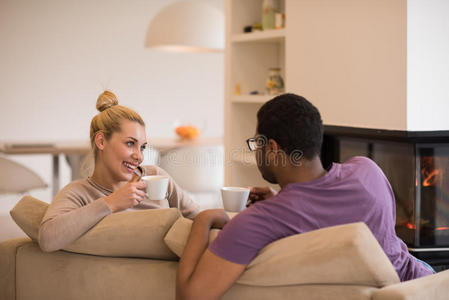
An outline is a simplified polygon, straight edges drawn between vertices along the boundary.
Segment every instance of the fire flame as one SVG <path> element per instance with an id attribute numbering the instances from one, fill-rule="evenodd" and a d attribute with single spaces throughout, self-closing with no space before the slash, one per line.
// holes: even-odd
<path id="1" fill-rule="evenodd" d="M 416 225 L 409 222 L 406 225 L 408 229 L 415 230 L 416 230 Z M 449 230 L 449 227 L 436 227 L 435 230 L 439 231 L 444 230 Z"/>
<path id="2" fill-rule="evenodd" d="M 437 227 L 436 230 L 449 230 L 449 227 Z"/>
<path id="3" fill-rule="evenodd" d="M 411 223 L 407 223 L 408 230 L 409 229 L 416 229 L 416 225 L 415 225 Z"/>
<path id="4" fill-rule="evenodd" d="M 429 174 L 428 175 L 423 181 L 423 186 L 427 187 L 428 186 L 434 186 L 437 178 L 437 174 L 438 176 L 440 172 L 438 169 L 435 169 Z"/>
<path id="5" fill-rule="evenodd" d="M 429 156 L 422 158 L 422 167 L 421 171 L 423 179 L 423 183 L 421 184 L 425 187 L 432 186 L 434 186 L 437 180 L 438 175 L 440 174 L 440 170 L 439 169 L 435 169 L 434 158 L 435 157 Z"/>

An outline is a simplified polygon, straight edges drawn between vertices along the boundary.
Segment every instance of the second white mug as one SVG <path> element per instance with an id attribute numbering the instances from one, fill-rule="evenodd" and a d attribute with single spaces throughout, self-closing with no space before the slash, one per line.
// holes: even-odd
<path id="1" fill-rule="evenodd" d="M 222 187 L 221 192 L 224 211 L 235 212 L 239 212 L 243 210 L 246 206 L 247 201 L 249 196 L 250 190 L 249 188 L 237 187 Z"/>

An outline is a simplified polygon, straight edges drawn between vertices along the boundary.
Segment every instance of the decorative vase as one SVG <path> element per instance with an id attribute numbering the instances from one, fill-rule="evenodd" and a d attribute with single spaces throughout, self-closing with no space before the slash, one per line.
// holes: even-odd
<path id="1" fill-rule="evenodd" d="M 266 83 L 267 94 L 270 95 L 276 95 L 280 94 L 284 92 L 284 82 L 282 77 L 280 73 L 281 73 L 281 69 L 279 68 L 270 68 Z"/>

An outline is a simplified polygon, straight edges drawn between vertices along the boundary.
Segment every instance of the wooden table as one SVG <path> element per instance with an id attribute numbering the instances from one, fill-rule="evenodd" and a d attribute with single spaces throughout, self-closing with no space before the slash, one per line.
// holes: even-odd
<path id="1" fill-rule="evenodd" d="M 9 155 L 24 155 L 45 154 L 52 155 L 52 191 L 53 197 L 59 190 L 60 176 L 59 172 L 60 158 L 60 154 L 64 155 L 71 169 L 71 176 L 72 180 L 80 178 L 80 170 L 81 164 L 85 157 L 90 152 L 90 144 L 88 141 L 46 142 L 28 142 L 15 141 L 0 144 L 0 152 Z M 161 157 L 172 150 L 183 147 L 196 146 L 207 146 L 222 145 L 224 141 L 220 138 L 201 138 L 193 140 L 182 140 L 174 138 L 153 138 L 149 140 L 149 145 L 154 149 L 160 152 Z"/>

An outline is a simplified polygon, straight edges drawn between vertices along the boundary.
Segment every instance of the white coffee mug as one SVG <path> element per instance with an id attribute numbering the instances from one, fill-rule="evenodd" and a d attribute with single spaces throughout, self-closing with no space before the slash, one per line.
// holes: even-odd
<path id="1" fill-rule="evenodd" d="M 249 188 L 237 187 L 222 187 L 221 192 L 224 211 L 235 212 L 239 212 L 243 210 L 246 206 L 247 201 L 249 196 L 250 190 Z"/>
<path id="2" fill-rule="evenodd" d="M 164 200 L 166 197 L 168 186 L 169 179 L 167 176 L 159 175 L 152 175 L 148 176 L 144 176 L 140 179 L 146 183 L 146 193 L 150 200 Z"/>

